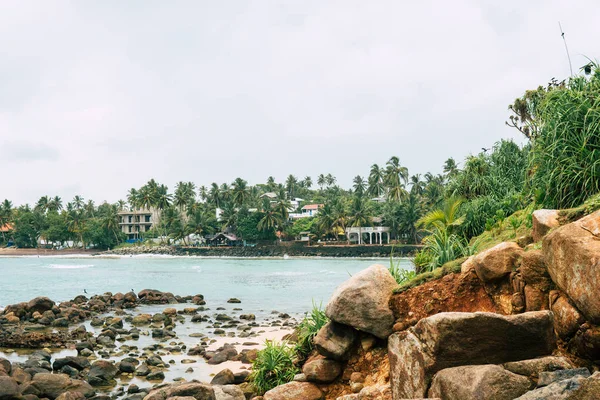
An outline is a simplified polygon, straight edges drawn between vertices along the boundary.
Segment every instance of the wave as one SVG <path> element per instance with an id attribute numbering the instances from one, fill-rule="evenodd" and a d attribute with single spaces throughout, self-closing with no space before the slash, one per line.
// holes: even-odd
<path id="1" fill-rule="evenodd" d="M 202 267 L 198 265 L 194 266 L 192 266 L 191 269 L 196 270 L 198 272 L 202 272 Z"/>
<path id="2" fill-rule="evenodd" d="M 84 269 L 93 267 L 94 266 L 89 264 L 83 265 L 75 265 L 55 264 L 51 264 L 46 268 L 55 269 Z"/>
<path id="3" fill-rule="evenodd" d="M 302 276 L 312 274 L 309 272 L 303 272 L 289 271 L 286 271 L 282 272 L 275 272 L 268 275 L 275 276 Z"/>

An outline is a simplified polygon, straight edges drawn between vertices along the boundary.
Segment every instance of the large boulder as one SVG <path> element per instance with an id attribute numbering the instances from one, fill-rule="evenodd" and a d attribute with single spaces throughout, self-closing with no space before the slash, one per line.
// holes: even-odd
<path id="1" fill-rule="evenodd" d="M 324 397 L 322 392 L 318 387 L 311 383 L 305 382 L 296 382 L 294 381 L 274 388 L 264 394 L 264 400 L 322 400 Z"/>
<path id="2" fill-rule="evenodd" d="M 87 382 L 79 380 L 72 379 L 68 376 L 64 374 L 36 373 L 30 382 L 24 384 L 21 389 L 23 395 L 31 394 L 41 398 L 46 397 L 52 400 L 56 399 L 60 395 L 66 392 L 80 392 L 86 397 L 90 397 L 94 395 L 94 389 Z"/>
<path id="3" fill-rule="evenodd" d="M 600 372 L 595 372 L 592 376 L 581 383 L 581 387 L 568 397 L 568 400 L 597 400 L 600 392 Z"/>
<path id="4" fill-rule="evenodd" d="M 600 269 L 599 265 L 600 259 L 600 210 L 581 219 L 556 229 L 544 237 L 543 246 L 546 266 L 552 279 L 561 290 L 565 292 L 587 319 L 595 323 L 600 323 L 600 297 L 598 293 L 600 289 Z"/>
<path id="5" fill-rule="evenodd" d="M 517 398 L 514 400 L 561 400 L 574 399 L 578 397 L 573 397 L 587 380 L 585 376 L 576 376 L 576 377 L 555 382 L 549 385 L 532 390 Z M 587 400 L 597 399 L 597 392 L 595 397 L 583 398 Z"/>
<path id="6" fill-rule="evenodd" d="M 12 378 L 8 376 L 0 376 L 0 400 L 11 400 L 19 397 L 20 393 L 18 383 Z"/>
<path id="7" fill-rule="evenodd" d="M 334 360 L 333 360 L 323 358 L 309 359 L 304 365 L 302 371 L 308 381 L 322 383 L 328 383 L 334 381 L 341 373 L 342 369 L 340 363 Z"/>
<path id="8" fill-rule="evenodd" d="M 545 264 L 544 255 L 541 250 L 531 250 L 523 253 L 520 269 L 520 273 L 523 280 L 527 285 L 532 286 L 540 290 L 547 292 L 551 287 L 552 283 Z"/>
<path id="9" fill-rule="evenodd" d="M 534 242 L 541 240 L 551 229 L 556 228 L 560 225 L 559 220 L 559 210 L 541 209 L 533 212 L 532 217 L 532 235 Z"/>
<path id="10" fill-rule="evenodd" d="M 37 311 L 41 314 L 53 308 L 56 303 L 47 297 L 36 297 L 28 302 L 27 307 L 28 311 L 32 313 Z"/>
<path id="11" fill-rule="evenodd" d="M 524 252 L 515 242 L 504 242 L 495 246 L 476 255 L 473 261 L 473 265 L 478 277 L 484 282 L 490 282 L 498 280 L 504 277 L 512 272 L 520 261 Z"/>
<path id="12" fill-rule="evenodd" d="M 430 388 L 428 392 L 428 397 L 439 397 L 445 400 L 462 400 L 466 399 L 475 400 L 511 400 L 527 392 L 531 384 L 528 378 L 508 371 L 501 367 L 496 365 L 474 365 L 470 366 L 463 366 L 450 368 L 439 371 L 434 377 Z"/>
<path id="13" fill-rule="evenodd" d="M 217 373 L 213 378 L 210 383 L 213 385 L 229 385 L 234 383 L 235 381 L 235 377 L 233 372 L 229 369 L 224 369 Z"/>
<path id="14" fill-rule="evenodd" d="M 346 325 L 339 324 L 335 322 L 331 321 L 320 329 L 314 339 L 314 345 L 319 353 L 326 357 L 337 360 L 342 360 L 347 358 L 348 353 L 351 348 L 356 336 L 354 329 Z"/>
<path id="15" fill-rule="evenodd" d="M 566 296 L 561 295 L 559 291 L 552 291 L 550 295 L 551 303 L 550 308 L 554 315 L 554 323 L 556 332 L 560 338 L 565 339 L 572 337 L 577 331 L 582 323 L 584 323 L 584 318 L 577 309 Z"/>
<path id="16" fill-rule="evenodd" d="M 216 400 L 214 388 L 207 384 L 195 382 L 191 382 L 189 383 L 175 384 L 166 386 L 150 391 L 144 398 L 144 400 L 165 400 L 174 397 L 192 397 L 196 400 Z"/>
<path id="17" fill-rule="evenodd" d="M 391 335 L 388 342 L 388 351 L 390 362 L 391 387 L 395 398 L 412 398 L 425 397 L 427 389 L 434 374 L 442 369 L 465 365 L 496 364 L 533 358 L 551 354 L 556 345 L 553 327 L 552 313 L 548 311 L 538 311 L 509 316 L 504 316 L 492 313 L 442 313 L 423 319 L 410 329 Z"/>
<path id="18" fill-rule="evenodd" d="M 381 265 L 374 265 L 356 274 L 337 288 L 326 308 L 326 315 L 333 321 L 350 326 L 356 329 L 370 333 L 380 338 L 387 338 L 392 332 L 392 327 L 394 323 L 394 316 L 388 305 L 393 289 L 398 285 L 387 269 Z"/>
<path id="19" fill-rule="evenodd" d="M 114 379 L 118 371 L 115 365 L 108 361 L 104 360 L 100 360 L 93 363 L 88 373 L 87 381 L 93 386 L 110 386 L 115 384 Z"/>
<path id="20" fill-rule="evenodd" d="M 236 385 L 213 385 L 213 389 L 215 393 L 215 400 L 245 400 L 246 398 L 243 391 Z"/>

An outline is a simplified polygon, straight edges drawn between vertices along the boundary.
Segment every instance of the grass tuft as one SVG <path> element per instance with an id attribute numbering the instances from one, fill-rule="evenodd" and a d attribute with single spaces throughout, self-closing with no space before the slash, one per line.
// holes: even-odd
<path id="1" fill-rule="evenodd" d="M 279 343 L 272 341 L 266 341 L 266 347 L 258 352 L 256 360 L 253 363 L 252 370 L 249 379 L 256 393 L 261 395 L 275 387 L 292 381 L 298 370 L 294 364 L 295 352 L 293 348 L 285 341 Z"/>

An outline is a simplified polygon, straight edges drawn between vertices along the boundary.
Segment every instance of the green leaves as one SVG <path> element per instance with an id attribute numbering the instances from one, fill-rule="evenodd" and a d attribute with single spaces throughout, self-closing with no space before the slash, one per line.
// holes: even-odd
<path id="1" fill-rule="evenodd" d="M 259 351 L 256 359 L 253 363 L 252 372 L 249 379 L 257 393 L 261 395 L 267 391 L 275 387 L 292 381 L 298 370 L 294 365 L 293 361 L 295 356 L 295 352 L 286 341 L 279 343 L 272 341 L 265 341 L 265 348 Z"/>

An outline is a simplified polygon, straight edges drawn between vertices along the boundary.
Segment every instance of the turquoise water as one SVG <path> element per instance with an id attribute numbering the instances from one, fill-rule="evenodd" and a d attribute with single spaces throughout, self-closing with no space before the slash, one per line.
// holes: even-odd
<path id="1" fill-rule="evenodd" d="M 353 274 L 375 263 L 386 265 L 390 262 L 385 259 L 316 259 L 304 258 L 276 259 L 237 259 L 182 257 L 137 257 L 110 258 L 84 257 L 77 258 L 31 257 L 0 257 L 0 308 L 6 305 L 29 300 L 37 296 L 46 296 L 58 302 L 68 300 L 87 291 L 87 296 L 109 292 L 126 292 L 132 289 L 136 292 L 148 288 L 171 292 L 177 295 L 203 294 L 209 303 L 223 303 L 232 296 L 241 299 L 245 310 L 276 310 L 289 313 L 302 313 L 310 309 L 313 301 L 326 304 L 334 289 Z M 407 268 L 412 265 L 409 259 L 403 259 L 400 264 Z"/>

